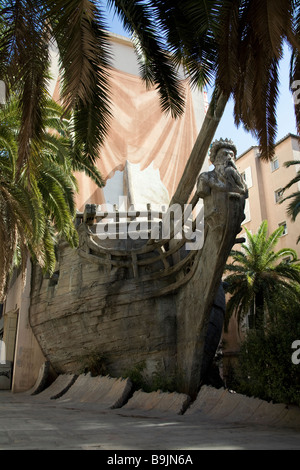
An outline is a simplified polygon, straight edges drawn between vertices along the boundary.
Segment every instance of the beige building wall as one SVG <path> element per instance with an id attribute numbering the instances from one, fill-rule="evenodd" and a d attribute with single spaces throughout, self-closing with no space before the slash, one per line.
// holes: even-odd
<path id="1" fill-rule="evenodd" d="M 287 214 L 288 200 L 280 204 L 280 198 L 276 202 L 276 194 L 295 177 L 299 168 L 295 165 L 288 168 L 284 167 L 284 163 L 291 160 L 300 160 L 299 137 L 290 134 L 277 143 L 274 160 L 273 162 L 265 162 L 260 159 L 258 147 L 254 147 L 249 150 L 238 158 L 237 163 L 238 170 L 244 175 L 249 189 L 249 198 L 246 207 L 246 218 L 242 226 L 245 227 L 253 233 L 256 233 L 262 221 L 268 220 L 269 233 L 271 233 L 282 223 L 286 223 L 287 230 L 286 234 L 282 236 L 277 246 L 278 250 L 286 247 L 295 249 L 300 259 L 300 244 L 297 244 L 297 240 L 300 235 L 300 219 L 293 222 Z M 299 185 L 295 185 L 285 192 L 283 198 L 300 189 Z"/>
<path id="2" fill-rule="evenodd" d="M 292 134 L 289 134 L 278 142 L 276 146 L 275 156 L 273 162 L 266 162 L 261 160 L 258 147 L 253 147 L 238 157 L 236 164 L 239 171 L 243 176 L 248 187 L 249 195 L 245 210 L 246 217 L 242 226 L 247 228 L 251 233 L 255 234 L 263 220 L 267 220 L 269 234 L 278 228 L 279 224 L 286 223 L 286 233 L 280 239 L 276 247 L 276 251 L 283 248 L 291 248 L 295 250 L 300 260 L 300 243 L 297 245 L 297 240 L 300 235 L 300 215 L 294 223 L 287 214 L 288 200 L 280 204 L 280 198 L 276 202 L 276 193 L 290 182 L 296 175 L 300 168 L 297 164 L 286 168 L 284 165 L 285 161 L 300 160 L 300 138 Z M 232 319 L 229 326 L 228 333 L 223 335 L 224 347 L 223 351 L 226 358 L 236 357 L 243 335 L 238 332 L 237 325 L 234 319 Z M 283 198 L 300 189 L 300 185 L 294 184 L 290 189 L 285 192 Z M 245 229 L 240 232 L 241 237 L 245 236 Z M 236 245 L 232 248 L 239 250 L 241 245 Z"/>
<path id="3" fill-rule="evenodd" d="M 6 360 L 13 362 L 12 385 L 12 392 L 20 392 L 28 390 L 35 384 L 41 365 L 44 363 L 45 359 L 34 336 L 29 323 L 29 313 L 31 280 L 31 263 L 28 258 L 26 276 L 23 280 L 21 276 L 13 278 L 10 289 L 4 305 L 4 332 L 3 339 L 6 349 Z"/>

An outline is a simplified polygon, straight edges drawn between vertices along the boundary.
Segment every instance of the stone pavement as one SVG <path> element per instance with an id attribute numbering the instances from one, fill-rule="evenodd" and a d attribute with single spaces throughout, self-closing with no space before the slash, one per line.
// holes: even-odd
<path id="1" fill-rule="evenodd" d="M 258 422 L 228 421 L 223 417 L 206 415 L 191 412 L 180 415 L 171 410 L 164 412 L 160 410 L 154 412 L 128 408 L 106 409 L 99 403 L 62 400 L 43 400 L 27 394 L 13 394 L 8 391 L 0 391 L 0 450 L 106 450 L 161 451 L 226 450 L 300 450 L 300 428 L 294 425 L 262 424 Z"/>

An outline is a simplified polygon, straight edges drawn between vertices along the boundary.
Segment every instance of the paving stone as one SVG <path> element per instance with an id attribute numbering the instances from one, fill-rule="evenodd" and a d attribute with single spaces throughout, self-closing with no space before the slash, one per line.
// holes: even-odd
<path id="1" fill-rule="evenodd" d="M 278 422 L 274 425 L 262 425 L 258 423 L 231 423 L 221 419 L 203 419 L 201 414 L 170 415 L 162 412 L 153 416 L 150 410 L 136 415 L 127 410 L 128 415 L 122 412 L 123 408 L 117 410 L 105 409 L 99 403 L 85 403 L 61 402 L 54 400 L 43 401 L 23 394 L 13 394 L 7 391 L 0 391 L 0 450 L 101 450 L 114 451 L 111 456 L 123 450 L 132 450 L 132 455 L 142 456 L 141 450 L 147 450 L 154 454 L 159 451 L 165 455 L 167 450 L 171 455 L 185 452 L 192 455 L 194 465 L 201 465 L 204 456 L 192 452 L 199 450 L 300 450 L 300 428 L 289 427 Z"/>

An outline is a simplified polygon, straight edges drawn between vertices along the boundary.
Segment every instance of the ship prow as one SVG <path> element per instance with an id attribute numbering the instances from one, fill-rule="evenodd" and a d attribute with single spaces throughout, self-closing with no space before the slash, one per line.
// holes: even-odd
<path id="1" fill-rule="evenodd" d="M 222 274 L 231 249 L 241 228 L 247 191 L 231 184 L 226 185 L 212 174 L 203 174 L 199 179 L 196 193 L 189 204 L 184 207 L 169 208 L 165 211 L 154 211 L 149 204 L 144 211 L 135 211 L 133 206 L 120 212 L 116 206 L 109 212 L 96 205 L 87 205 L 84 212 L 77 214 L 77 226 L 80 242 L 77 250 L 72 249 L 62 242 L 60 246 L 56 274 L 47 280 L 37 266 L 34 270 L 31 298 L 30 319 L 31 326 L 44 354 L 58 373 L 78 373 L 91 355 L 96 354 L 102 357 L 107 371 L 112 376 L 126 376 L 140 364 L 144 365 L 144 375 L 150 383 L 154 373 L 174 382 L 177 391 L 195 396 L 212 359 L 221 335 L 226 301 L 222 289 Z M 221 183 L 215 188 L 215 181 Z"/>

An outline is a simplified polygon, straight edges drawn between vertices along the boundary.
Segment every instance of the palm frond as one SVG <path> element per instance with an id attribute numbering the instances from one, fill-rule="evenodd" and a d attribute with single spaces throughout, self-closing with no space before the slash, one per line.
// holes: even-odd
<path id="1" fill-rule="evenodd" d="M 287 168 L 288 168 L 293 165 L 300 165 L 300 160 L 291 160 L 293 161 L 288 161 L 284 162 L 284 166 Z"/>
<path id="2" fill-rule="evenodd" d="M 89 159 L 85 158 L 84 154 L 78 151 L 78 149 L 74 149 L 74 152 L 72 152 L 71 153 L 72 165 L 73 171 L 77 171 L 84 172 L 95 184 L 101 188 L 105 185 L 105 183 L 101 174 L 97 167 L 93 164 L 91 163 Z M 74 157 L 74 154 L 77 150 L 77 155 L 78 156 Z"/>
<path id="3" fill-rule="evenodd" d="M 130 32 L 138 43 L 137 51 L 139 59 L 142 79 L 149 85 L 155 85 L 158 89 L 160 97 L 160 103 L 163 111 L 170 111 L 173 117 L 177 117 L 182 114 L 184 107 L 184 100 L 182 87 L 181 87 L 176 69 L 161 39 L 158 31 L 153 20 L 153 11 L 146 2 L 139 0 L 134 0 L 130 2 L 122 0 L 108 0 L 108 5 L 114 8 L 122 21 L 126 30 Z"/>
<path id="4" fill-rule="evenodd" d="M 296 176 L 283 188 L 283 192 L 284 192 L 288 189 L 295 184 L 299 183 L 300 181 L 300 172 L 298 172 L 297 176 Z M 282 199 L 284 200 L 280 201 L 281 203 L 286 199 Z"/>
<path id="5" fill-rule="evenodd" d="M 15 99 L 0 109 L 0 243 L 2 247 L 0 251 L 0 261 L 2 268 L 0 279 L 0 294 L 4 297 L 7 287 L 12 268 L 15 264 L 16 254 L 19 260 L 21 255 L 21 270 L 25 270 L 28 253 L 47 271 L 53 270 L 55 265 L 55 247 L 58 239 L 62 237 L 73 247 L 78 246 L 78 234 L 74 225 L 75 207 L 74 196 L 78 186 L 73 171 L 84 171 L 92 176 L 98 184 L 102 184 L 101 176 L 98 171 L 82 153 L 75 156 L 67 119 L 60 120 L 63 110 L 54 103 L 48 102 L 46 108 L 49 112 L 45 120 L 52 128 L 44 130 L 40 139 L 32 141 L 30 158 L 19 174 L 15 173 L 15 168 L 17 160 L 18 127 L 21 123 Z"/>
<path id="6" fill-rule="evenodd" d="M 278 98 L 278 86 L 279 82 L 278 67 L 282 55 L 284 38 L 292 32 L 292 24 L 293 8 L 289 0 L 282 0 L 273 5 L 266 1 L 255 0 L 250 2 L 229 2 L 223 9 L 224 26 L 220 41 L 221 45 L 217 61 L 219 66 L 217 78 L 220 88 L 231 92 L 235 103 L 234 110 L 235 122 L 237 126 L 242 123 L 247 130 L 251 132 L 258 138 L 262 158 L 266 160 L 270 159 L 274 153 L 276 133 L 277 133 L 276 110 Z"/>
<path id="7" fill-rule="evenodd" d="M 293 18 L 293 33 L 290 42 L 292 46 L 292 50 L 290 66 L 290 88 L 293 93 L 297 92 L 295 91 L 294 84 L 299 80 L 300 72 L 300 49 L 298 44 L 300 35 L 300 11 L 298 2 L 295 2 L 296 9 Z M 300 105 L 297 99 L 294 99 L 294 108 L 296 121 L 296 125 L 298 133 L 300 132 Z"/>
<path id="8" fill-rule="evenodd" d="M 299 287 L 300 279 L 300 265 L 298 264 L 293 264 L 281 263 L 275 267 L 274 270 L 275 273 L 278 274 L 285 279 L 296 282 Z M 292 288 L 293 290 L 294 286 L 294 285 L 291 286 L 290 282 L 286 284 Z"/>
<path id="9" fill-rule="evenodd" d="M 288 205 L 287 210 L 287 214 L 291 217 L 294 222 L 300 211 L 300 192 L 298 191 L 297 191 L 284 198 L 284 201 L 286 201 L 290 199 L 293 199 L 291 203 Z"/>
<path id="10" fill-rule="evenodd" d="M 49 62 L 48 44 L 49 42 L 49 30 L 44 20 L 42 11 L 38 8 L 34 8 L 31 1 L 11 1 L 3 12 L 4 17 L 7 27 L 2 38 L 3 43 L 6 45 L 6 73 L 11 87 L 18 91 L 19 103 L 21 114 L 19 136 L 19 153 L 17 166 L 20 170 L 30 157 L 31 147 L 31 142 L 33 139 L 38 140 L 43 130 L 43 120 L 42 118 L 45 100 L 47 99 L 47 86 Z"/>
<path id="11" fill-rule="evenodd" d="M 233 263 L 227 264 L 225 272 L 229 273 L 224 280 L 226 287 L 226 292 L 231 295 L 227 305 L 226 322 L 227 327 L 230 318 L 234 313 L 239 324 L 248 312 L 250 307 L 252 307 L 255 322 L 257 327 L 261 324 L 263 311 L 272 316 L 272 308 L 279 291 L 286 300 L 296 298 L 300 300 L 300 265 L 295 250 L 288 248 L 282 249 L 275 252 L 274 248 L 278 242 L 279 238 L 282 233 L 282 228 L 278 228 L 268 236 L 267 230 L 268 226 L 267 222 L 263 221 L 256 234 L 252 234 L 248 233 L 248 249 L 243 252 L 233 251 Z M 291 256 L 291 262 L 287 263 L 282 260 L 286 256 Z"/>
<path id="12" fill-rule="evenodd" d="M 44 2 L 47 6 L 47 12 L 46 16 L 52 28 L 52 32 L 59 48 L 62 85 L 62 98 L 64 105 L 68 111 L 73 110 L 74 127 L 78 146 L 84 145 L 85 156 L 93 162 L 98 158 L 99 150 L 106 136 L 110 117 L 110 95 L 108 87 L 109 80 L 110 56 L 108 37 L 99 9 L 93 1 L 83 0 L 70 0 L 66 1 L 48 1 Z"/>
<path id="13" fill-rule="evenodd" d="M 159 28 L 165 35 L 167 45 L 173 56 L 176 64 L 183 65 L 190 79 L 192 85 L 201 88 L 214 80 L 215 59 L 217 54 L 217 44 L 215 38 L 217 30 L 221 30 L 218 16 L 220 7 L 222 2 L 217 2 L 213 0 L 207 0 L 203 2 L 192 0 L 185 2 L 169 0 L 153 0 L 151 3 L 154 8 Z"/>

